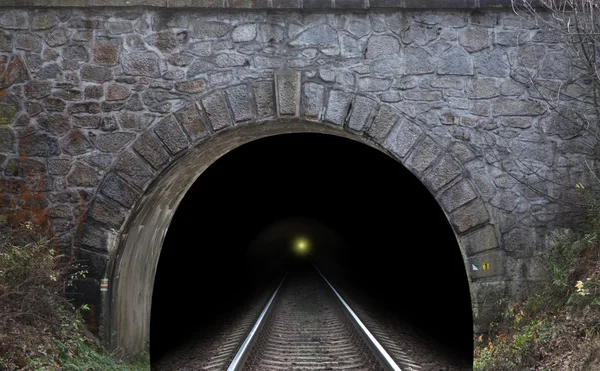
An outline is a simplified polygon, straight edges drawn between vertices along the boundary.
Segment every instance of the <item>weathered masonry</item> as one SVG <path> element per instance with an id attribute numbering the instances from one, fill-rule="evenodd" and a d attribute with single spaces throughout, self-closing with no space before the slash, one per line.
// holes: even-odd
<path id="1" fill-rule="evenodd" d="M 78 285 L 87 288 L 86 300 L 93 305 L 98 333 L 108 344 L 136 352 L 147 346 L 153 278 L 164 236 L 176 206 L 196 178 L 216 159 L 243 143 L 262 137 L 293 132 L 319 132 L 348 138 L 377 148 L 403 164 L 427 186 L 445 212 L 459 242 L 470 281 L 475 331 L 482 331 L 505 293 L 514 299 L 528 292 L 541 273 L 533 258 L 549 244 L 548 229 L 558 224 L 560 207 L 547 197 L 562 198 L 569 192 L 550 180 L 560 176 L 572 185 L 587 180 L 584 159 L 597 145 L 591 134 L 564 124 L 541 96 L 531 77 L 573 91 L 584 91 L 585 86 L 568 83 L 574 71 L 559 37 L 512 11 L 508 1 L 466 0 L 328 0 L 199 0 L 32 0 L 22 1 L 0 0 L 0 208 L 8 211 L 25 187 L 34 187 L 43 194 L 37 205 L 47 211 L 65 248 L 91 264 L 90 277 Z M 108 292 L 99 290 L 102 278 L 108 279 Z"/>

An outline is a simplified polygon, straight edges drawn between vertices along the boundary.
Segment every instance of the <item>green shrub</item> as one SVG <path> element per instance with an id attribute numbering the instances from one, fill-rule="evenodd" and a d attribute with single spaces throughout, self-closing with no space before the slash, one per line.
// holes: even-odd
<path id="1" fill-rule="evenodd" d="M 66 289 L 76 278 L 85 277 L 87 272 L 79 266 L 72 264 L 69 258 L 58 252 L 56 239 L 39 233 L 32 223 L 25 222 L 17 226 L 7 223 L 6 218 L 0 218 L 0 371 L 23 370 L 41 371 L 48 370 L 115 370 L 149 370 L 149 359 L 143 359 L 136 363 L 125 363 L 115 354 L 110 354 L 103 350 L 98 341 L 86 328 L 81 313 L 90 309 L 85 305 L 76 310 L 66 298 Z"/>

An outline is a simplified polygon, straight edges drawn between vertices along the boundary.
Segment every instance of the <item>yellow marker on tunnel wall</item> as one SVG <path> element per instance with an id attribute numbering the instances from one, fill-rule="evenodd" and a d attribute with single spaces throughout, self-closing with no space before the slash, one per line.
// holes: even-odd
<path id="1" fill-rule="evenodd" d="M 482 269 L 485 270 L 489 270 L 490 268 L 490 264 L 488 263 L 483 263 L 482 265 Z"/>

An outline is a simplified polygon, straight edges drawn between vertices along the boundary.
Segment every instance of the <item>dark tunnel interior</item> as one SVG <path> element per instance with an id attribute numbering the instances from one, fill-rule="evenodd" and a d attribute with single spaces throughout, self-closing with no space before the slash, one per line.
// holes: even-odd
<path id="1" fill-rule="evenodd" d="M 241 146 L 219 159 L 202 174 L 187 193 L 178 208 L 167 233 L 158 265 L 152 300 L 150 346 L 152 362 L 220 319 L 221 314 L 259 291 L 268 289 L 279 282 L 288 266 L 300 258 L 312 261 L 334 280 L 363 294 L 379 307 L 404 319 L 460 357 L 471 360 L 473 340 L 471 303 L 465 267 L 455 237 L 441 208 L 422 183 L 397 161 L 369 146 L 347 139 L 328 135 L 303 133 L 281 135 L 260 139 Z M 306 242 L 306 255 L 297 255 L 298 237 Z"/>

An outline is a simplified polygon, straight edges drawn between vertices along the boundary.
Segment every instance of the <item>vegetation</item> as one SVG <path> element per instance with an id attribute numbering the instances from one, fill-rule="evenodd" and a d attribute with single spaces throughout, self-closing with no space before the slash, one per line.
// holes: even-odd
<path id="1" fill-rule="evenodd" d="M 0 189 L 0 214 L 0 371 L 27 370 L 43 371 L 48 370 L 148 370 L 149 360 L 145 359 L 134 362 L 125 362 L 119 359 L 118 354 L 111 354 L 102 349 L 97 338 L 89 332 L 82 317 L 84 311 L 89 310 L 86 304 L 76 309 L 66 296 L 68 288 L 76 279 L 85 278 L 87 273 L 84 268 L 74 263 L 70 256 L 62 254 L 58 238 L 53 237 L 52 228 L 47 209 L 47 201 L 40 185 L 43 179 L 31 169 L 27 170 L 28 159 L 23 157 L 14 172 L 27 179 L 18 179 L 14 181 L 13 193 L 3 193 L 4 189 Z"/>
<path id="2" fill-rule="evenodd" d="M 0 370 L 148 370 L 148 363 L 146 359 L 136 363 L 127 363 L 120 361 L 116 355 L 105 352 L 96 339 L 87 329 L 80 314 L 89 308 L 85 305 L 75 309 L 65 296 L 66 289 L 76 278 L 85 277 L 86 271 L 57 252 L 56 239 L 40 234 L 36 227 L 35 223 L 25 222 L 17 226 L 11 224 L 6 216 L 0 216 Z"/>
<path id="3" fill-rule="evenodd" d="M 577 234 L 566 230 L 554 232 L 554 247 L 542 257 L 547 271 L 546 279 L 538 293 L 528 298 L 525 302 L 512 305 L 497 322 L 491 324 L 491 330 L 488 338 L 480 337 L 474 353 L 474 369 L 495 371 L 514 370 L 600 370 L 600 201 L 580 184 L 576 187 L 588 197 L 589 209 L 589 233 Z"/>

